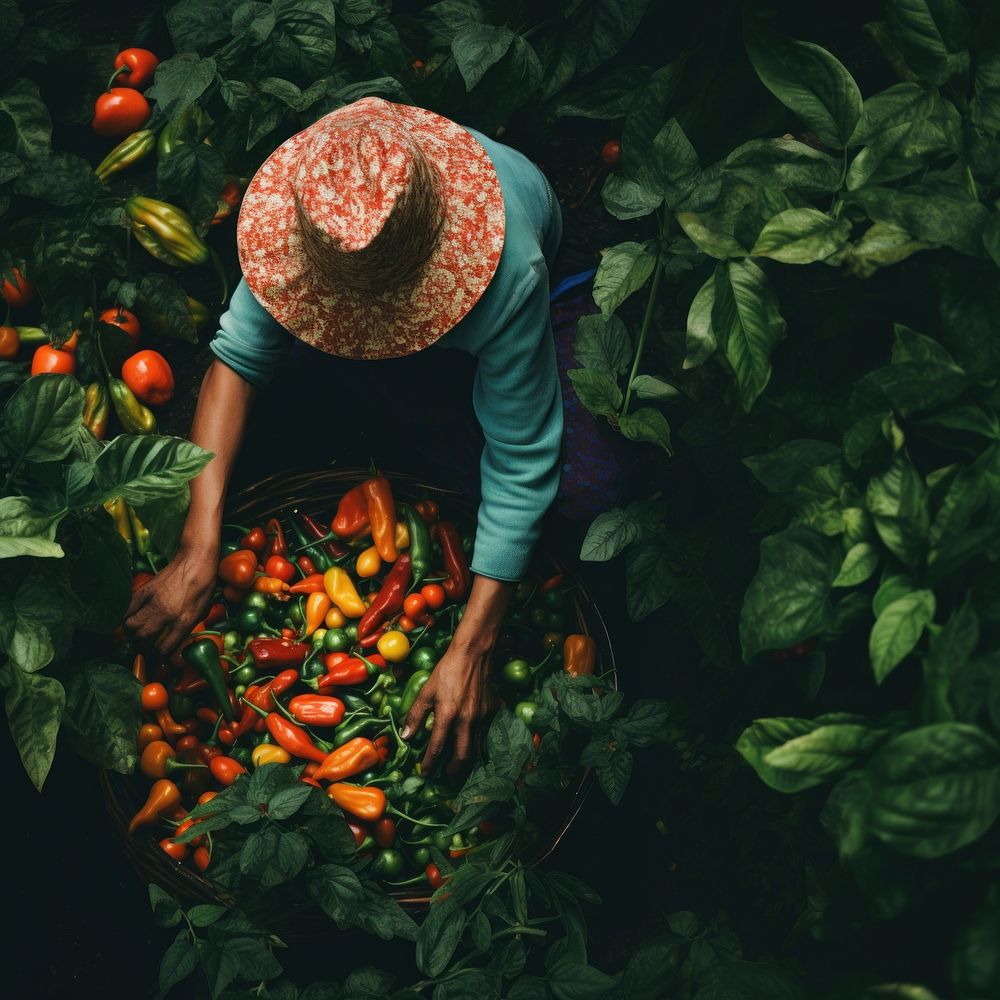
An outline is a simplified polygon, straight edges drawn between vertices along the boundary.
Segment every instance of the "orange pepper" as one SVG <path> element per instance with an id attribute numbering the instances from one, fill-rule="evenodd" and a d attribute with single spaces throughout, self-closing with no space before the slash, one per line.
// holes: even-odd
<path id="1" fill-rule="evenodd" d="M 563 647 L 564 669 L 567 673 L 576 676 L 593 674 L 596 662 L 596 643 L 592 637 L 580 634 L 572 634 L 566 636 Z"/>
<path id="2" fill-rule="evenodd" d="M 382 818 L 386 810 L 387 802 L 385 794 L 380 788 L 373 786 L 362 786 L 346 783 L 336 783 L 329 786 L 326 793 L 342 810 L 357 818 L 370 822 L 374 822 Z"/>
<path id="3" fill-rule="evenodd" d="M 229 554 L 220 561 L 218 573 L 219 577 L 223 582 L 242 589 L 248 589 L 253 585 L 257 564 L 257 554 L 249 549 L 242 549 Z"/>
<path id="4" fill-rule="evenodd" d="M 305 623 L 305 636 L 309 637 L 324 623 L 326 615 L 332 605 L 332 601 L 325 591 L 309 594 L 306 602 Z"/>

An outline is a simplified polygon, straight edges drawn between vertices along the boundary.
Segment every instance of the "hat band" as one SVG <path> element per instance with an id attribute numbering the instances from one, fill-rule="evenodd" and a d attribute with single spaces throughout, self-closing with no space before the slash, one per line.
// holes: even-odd
<path id="1" fill-rule="evenodd" d="M 295 201 L 303 247 L 311 263 L 327 281 L 369 296 L 394 291 L 418 279 L 434 250 L 444 226 L 445 217 L 440 178 L 437 170 L 418 147 L 413 146 L 413 168 L 407 188 L 401 193 L 381 229 L 366 247 L 346 251 L 313 223 L 297 195 Z"/>

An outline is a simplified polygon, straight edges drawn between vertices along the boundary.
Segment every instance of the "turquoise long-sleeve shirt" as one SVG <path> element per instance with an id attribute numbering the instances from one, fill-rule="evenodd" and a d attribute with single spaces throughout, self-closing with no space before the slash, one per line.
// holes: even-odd
<path id="1" fill-rule="evenodd" d="M 505 240 L 497 271 L 479 301 L 461 321 L 433 346 L 464 350 L 478 359 L 473 389 L 473 405 L 486 441 L 481 461 L 481 499 L 472 565 L 473 572 L 499 580 L 512 581 L 523 579 L 541 530 L 541 520 L 558 490 L 563 411 L 549 311 L 548 270 L 562 236 L 561 213 L 549 183 L 531 161 L 513 149 L 468 129 L 487 151 L 499 178 L 505 209 Z M 272 318 L 241 279 L 210 348 L 221 361 L 256 386 L 266 386 L 294 343 L 292 335 Z"/>

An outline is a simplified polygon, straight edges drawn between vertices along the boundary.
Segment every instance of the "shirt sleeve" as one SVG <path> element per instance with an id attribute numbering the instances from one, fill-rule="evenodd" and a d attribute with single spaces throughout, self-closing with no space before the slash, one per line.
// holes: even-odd
<path id="1" fill-rule="evenodd" d="M 547 272 L 543 265 L 538 265 L 518 307 L 503 327 L 480 348 L 473 392 L 474 408 L 486 440 L 481 462 L 481 497 L 472 569 L 476 573 L 499 580 L 516 581 L 524 577 L 541 530 L 542 518 L 557 494 L 563 422 L 563 411 L 549 309 Z"/>
<path id="2" fill-rule="evenodd" d="M 288 356 L 293 339 L 291 334 L 280 325 L 255 298 L 242 278 L 231 296 L 229 308 L 220 318 L 220 328 L 209 346 L 215 355 L 225 364 L 250 383 L 258 387 L 265 386 L 273 379 L 276 369 Z"/>

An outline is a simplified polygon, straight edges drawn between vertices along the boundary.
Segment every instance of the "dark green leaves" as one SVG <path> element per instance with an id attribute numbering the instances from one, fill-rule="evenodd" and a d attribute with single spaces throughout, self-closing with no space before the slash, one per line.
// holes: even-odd
<path id="1" fill-rule="evenodd" d="M 10 135 L 10 141 L 4 144 L 5 150 L 27 160 L 45 156 L 49 152 L 52 127 L 50 115 L 40 96 L 37 84 L 27 80 L 18 80 L 11 84 L 0 96 L 0 136 Z M 4 122 L 9 123 L 9 134 Z"/>
<path id="2" fill-rule="evenodd" d="M 214 80 L 217 68 L 213 59 L 201 58 L 191 52 L 182 52 L 162 62 L 157 67 L 153 84 L 146 92 L 147 97 L 156 101 L 157 113 L 173 121 L 186 109 L 198 101 Z"/>
<path id="3" fill-rule="evenodd" d="M 72 736 L 75 748 L 98 766 L 126 774 L 131 774 L 137 763 L 135 735 L 141 724 L 140 697 L 141 684 L 123 666 L 104 660 L 94 660 L 73 667 L 67 686 L 65 723 Z"/>
<path id="4" fill-rule="evenodd" d="M 934 592 L 927 590 L 917 590 L 905 594 L 884 607 L 879 613 L 869 639 L 869 653 L 876 680 L 879 684 L 915 647 L 927 625 L 933 620 L 936 606 Z"/>
<path id="5" fill-rule="evenodd" d="M 605 316 L 609 316 L 631 295 L 640 289 L 652 275 L 655 263 L 655 255 L 647 246 L 634 242 L 627 242 L 611 247 L 602 257 L 594 283 L 594 298 Z"/>
<path id="6" fill-rule="evenodd" d="M 888 5 L 889 25 L 893 38 L 908 66 L 924 79 L 933 84 L 945 84 L 953 75 L 966 72 L 969 62 L 968 46 L 970 29 L 970 19 L 967 11 L 958 0 L 890 0 Z"/>
<path id="7" fill-rule="evenodd" d="M 568 372 L 569 377 L 575 391 L 580 400 L 592 413 L 605 416 L 616 416 L 623 402 L 623 395 L 616 380 L 611 376 L 602 372 L 590 369 L 573 369 Z"/>
<path id="8" fill-rule="evenodd" d="M 204 229 L 216 212 L 219 193 L 222 189 L 224 181 L 224 159 L 221 152 L 204 142 L 186 142 L 179 145 L 168 155 L 160 158 L 157 165 L 157 193 L 160 198 L 185 206 L 195 222 Z"/>
<path id="9" fill-rule="evenodd" d="M 626 372 L 632 359 L 632 348 L 625 323 L 616 315 L 593 314 L 580 317 L 574 347 L 575 357 L 582 366 L 614 377 Z"/>
<path id="10" fill-rule="evenodd" d="M 786 649 L 819 633 L 831 611 L 830 590 L 839 565 L 839 558 L 830 540 L 804 527 L 793 527 L 765 539 L 761 544 L 759 567 L 745 595 L 740 622 L 740 633 L 744 656 L 748 660 L 766 650 Z"/>
<path id="11" fill-rule="evenodd" d="M 96 464 L 93 503 L 97 503 L 119 495 L 129 503 L 139 504 L 173 494 L 198 473 L 211 458 L 211 454 L 186 441 L 174 438 L 120 435 L 100 455 Z"/>
<path id="12" fill-rule="evenodd" d="M 474 22 L 457 33 L 451 44 L 452 52 L 468 91 L 476 87 L 489 68 L 495 64 L 507 53 L 516 36 L 509 28 Z"/>
<path id="13" fill-rule="evenodd" d="M 25 382 L 4 408 L 0 436 L 13 464 L 17 466 L 25 461 L 40 462 L 56 461 L 65 457 L 71 449 L 73 440 L 72 431 L 81 423 L 85 393 L 78 381 L 70 375 L 49 374 L 34 377 Z"/>
<path id="14" fill-rule="evenodd" d="M 446 899 L 431 907 L 418 932 L 416 942 L 416 965 L 424 973 L 431 976 L 437 976 L 447 967 L 459 943 L 467 921 L 466 913 L 450 899 Z"/>
<path id="15" fill-rule="evenodd" d="M 762 256 L 790 264 L 806 264 L 824 260 L 840 250 L 846 243 L 851 227 L 847 219 L 837 220 L 824 213 L 812 208 L 793 208 L 780 213 L 768 221 L 759 235 L 751 252 L 752 256 Z"/>
<path id="16" fill-rule="evenodd" d="M 53 762 L 56 747 L 56 740 L 66 699 L 64 688 L 56 679 L 36 673 L 27 673 L 13 664 L 9 672 L 11 680 L 5 699 L 5 709 L 11 735 L 29 778 L 40 792 Z"/>
<path id="17" fill-rule="evenodd" d="M 784 38 L 751 16 L 744 20 L 744 34 L 747 50 L 758 76 L 767 88 L 828 146 L 838 149 L 845 148 L 860 116 L 862 105 L 861 95 L 856 83 L 841 63 L 826 50 L 815 44 Z"/>
<path id="18" fill-rule="evenodd" d="M 925 550 L 929 527 L 929 514 L 927 488 L 906 454 L 900 452 L 886 471 L 869 482 L 866 497 L 866 504 L 873 517 L 876 528 L 884 544 L 905 564 L 914 565 Z"/>

